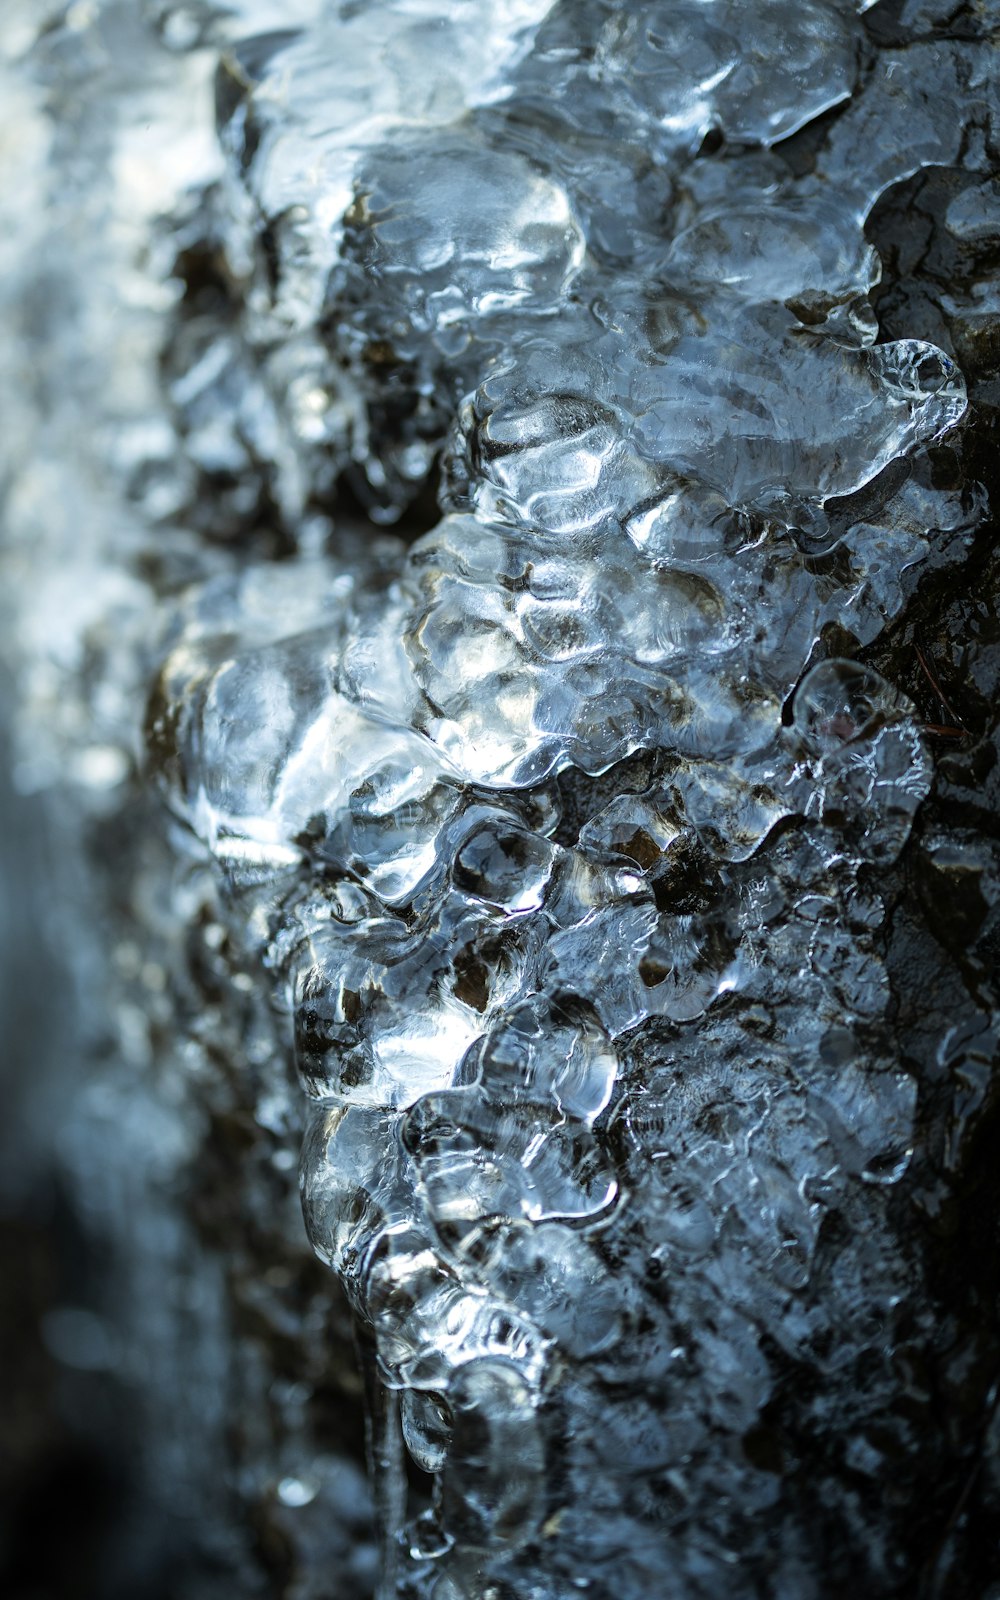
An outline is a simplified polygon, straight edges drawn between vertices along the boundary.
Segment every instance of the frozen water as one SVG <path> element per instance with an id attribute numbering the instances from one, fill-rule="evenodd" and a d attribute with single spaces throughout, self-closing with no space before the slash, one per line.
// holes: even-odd
<path id="1" fill-rule="evenodd" d="M 419 1593 L 474 1595 L 501 1573 L 514 1588 L 594 1559 L 569 1518 L 538 1555 L 542 1454 L 568 1429 L 572 1497 L 600 1504 L 609 1531 L 600 1571 L 625 1540 L 680 1594 L 715 1594 L 738 1528 L 771 1499 L 760 1474 L 717 1458 L 758 1419 L 775 1386 L 761 1338 L 801 1361 L 846 1314 L 841 1291 L 816 1301 L 812 1274 L 823 1219 L 865 1207 L 865 1188 L 899 1180 L 914 1137 L 915 1088 L 883 1037 L 888 990 L 877 944 L 880 903 L 858 874 L 899 854 L 931 775 L 911 704 L 868 668 L 816 655 L 824 625 L 836 620 L 868 638 L 886 619 L 866 536 L 848 528 L 836 577 L 807 554 L 830 543 L 828 507 L 953 426 L 966 406 L 963 379 L 948 355 L 917 338 L 882 344 L 868 298 L 881 270 L 856 205 L 860 168 L 837 168 L 835 122 L 826 181 L 756 154 L 687 167 L 707 133 L 766 149 L 853 93 L 861 61 L 858 25 L 847 9 L 699 5 L 646 13 L 602 4 L 522 18 L 482 80 L 464 17 L 450 20 L 426 79 L 393 46 L 431 26 L 424 10 L 388 7 L 235 48 L 221 127 L 234 176 L 270 229 L 270 299 L 256 282 L 241 317 L 252 348 L 274 315 L 329 348 L 330 369 L 352 375 L 343 447 L 378 517 L 400 514 L 442 449 L 442 521 L 396 556 L 345 563 L 317 606 L 315 573 L 302 568 L 301 624 L 260 644 L 234 602 L 220 648 L 195 619 L 169 659 L 155 739 L 176 806 L 243 892 L 276 892 L 258 946 L 290 997 L 301 1081 L 323 1105 L 302 1162 L 307 1225 L 373 1332 L 383 1383 L 399 1390 L 406 1448 L 434 1480 L 442 1540 L 413 1570 Z M 588 1443 L 638 1382 L 650 1397 L 642 1435 L 660 1471 L 685 1475 L 688 1533 L 634 1499 L 642 1449 L 597 1462 Z M 606 774 L 644 750 L 652 763 L 637 792 L 615 792 L 575 835 L 563 831 L 559 774 Z M 635 261 L 623 271 L 596 215 L 619 168 Z M 889 124 L 865 205 L 879 194 L 897 131 L 874 86 L 857 103 Z M 231 202 L 222 246 L 250 258 L 249 213 Z M 637 147 L 663 171 L 657 207 L 634 169 Z M 552 120 L 546 149 L 533 142 L 532 108 L 543 94 Z M 734 1473 L 724 1534 L 714 1507 L 721 1473 Z M 389 43 L 355 56 L 356 42 L 380 25 Z M 671 226 L 668 196 L 692 172 Z M 585 141 L 609 130 L 596 165 Z"/>
<path id="2" fill-rule="evenodd" d="M 877 528 L 832 529 L 830 507 L 960 420 L 966 390 L 953 360 L 918 338 L 881 343 L 869 299 L 881 267 L 861 228 L 867 208 L 913 157 L 875 73 L 801 178 L 765 153 L 691 161 L 709 132 L 763 152 L 854 92 L 864 52 L 850 9 L 717 4 L 656 11 L 599 4 L 511 16 L 505 48 L 483 56 L 463 14 L 441 22 L 425 77 L 394 46 L 433 27 L 426 8 L 385 7 L 235 48 L 221 106 L 233 199 L 217 225 L 233 261 L 253 254 L 244 194 L 269 228 L 269 284 L 253 279 L 240 318 L 251 349 L 274 317 L 329 350 L 328 409 L 344 408 L 343 443 L 324 433 L 379 519 L 401 515 L 443 451 L 440 523 L 396 555 L 345 562 L 317 607 L 314 573 L 303 567 L 301 625 L 258 644 L 234 604 L 221 649 L 182 634 L 168 665 L 155 745 L 174 739 L 172 801 L 243 893 L 277 897 L 249 923 L 294 1012 L 298 1072 L 321 1108 L 302 1163 L 307 1226 L 373 1333 L 383 1383 L 400 1390 L 405 1446 L 434 1481 L 440 1539 L 411 1535 L 416 1592 L 472 1597 L 494 1580 L 556 1594 L 559 1571 L 603 1573 L 627 1547 L 641 1552 L 642 1578 L 617 1571 L 616 1593 L 713 1595 L 770 1494 L 765 1474 L 728 1452 L 757 1422 L 777 1382 L 765 1346 L 807 1361 L 851 1315 L 878 1315 L 891 1285 L 856 1289 L 863 1255 L 819 1298 L 812 1272 L 826 1219 L 870 1209 L 867 1192 L 899 1181 L 914 1142 L 915 1082 L 894 1061 L 884 1025 L 889 994 L 877 939 L 882 903 L 860 874 L 896 859 L 931 778 L 911 704 L 871 670 L 817 651 L 827 623 L 870 639 L 894 604 L 872 575 Z M 564 1506 L 541 1536 L 544 1452 L 563 1448 L 570 1503 L 599 1505 L 606 1533 L 599 1558 Z M 575 833 L 564 824 L 561 781 L 572 772 L 609 776 L 606 802 Z M 605 1457 L 600 1435 L 636 1386 L 646 1395 L 641 1440 Z M 648 1463 L 685 1483 L 683 1525 L 635 1496 Z M 838 153 L 838 138 L 856 122 L 879 129 L 875 173 Z M 614 770 L 644 751 L 650 764 L 638 790 L 615 791 Z M 840 541 L 836 573 L 809 555 Z M 793 1529 L 770 1567 L 796 1561 Z M 616 185 L 627 228 L 610 235 Z"/>
<path id="3" fill-rule="evenodd" d="M 112 483 L 162 542 L 156 606 L 125 584 L 99 604 L 128 618 L 132 709 L 148 672 L 147 764 L 177 823 L 175 847 L 218 871 L 231 994 L 255 987 L 259 1054 L 277 1083 L 287 1047 L 310 1109 L 300 1179 L 311 1245 L 340 1279 L 371 1355 L 372 1437 L 384 1527 L 383 1592 L 421 1600 L 691 1597 L 832 1595 L 811 1542 L 810 1495 L 828 1493 L 845 1539 L 870 1540 L 873 1595 L 906 1563 L 898 1532 L 855 1487 L 890 1475 L 904 1444 L 883 1420 L 909 1287 L 889 1212 L 921 1137 L 917 1075 L 895 1046 L 885 929 L 897 865 L 933 775 L 914 703 L 857 655 L 901 613 L 906 571 L 966 526 L 962 498 L 910 472 L 965 416 L 967 386 L 955 358 L 913 328 L 883 338 L 876 308 L 882 263 L 864 228 L 882 195 L 923 167 L 969 167 L 946 226 L 963 247 L 993 236 L 996 91 L 972 39 L 879 46 L 847 0 L 688 0 L 666 7 L 601 0 L 223 0 L 146 6 L 165 83 L 188 74 L 203 96 L 214 72 L 216 141 L 192 139 L 185 178 L 143 201 L 173 288 L 155 308 L 132 305 L 146 358 L 120 356 L 116 414 L 148 411 L 146 430 L 106 442 Z M 790 1491 L 774 1416 L 798 1373 L 797 1427 L 827 1452 L 806 1489 Z M 429 1506 L 404 1526 L 401 1447 L 433 1482 Z M 26 544 L 38 488 L 12 468 L 15 530 Z M 257 1105 L 258 1121 L 290 1122 L 283 1086 Z M 32 86 L 24 113 L 38 165 L 46 153 Z M 282 1498 L 288 1507 L 310 1503 L 297 1468 Z M 973 1085 L 982 1047 L 954 1044 Z M 954 870 L 945 839 L 927 857 L 939 874 Z M 109 742 L 130 722 L 119 703 L 108 710 Z M 124 171 L 125 200 L 143 191 L 143 174 Z"/>

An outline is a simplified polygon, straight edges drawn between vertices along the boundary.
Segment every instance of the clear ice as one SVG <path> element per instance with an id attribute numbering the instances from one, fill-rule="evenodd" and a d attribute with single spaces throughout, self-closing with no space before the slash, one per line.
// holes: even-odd
<path id="1" fill-rule="evenodd" d="M 157 306 L 154 420 L 120 443 L 137 514 L 192 537 L 172 581 L 173 607 L 133 652 L 158 666 L 145 720 L 149 768 L 179 823 L 176 850 L 215 862 L 230 935 L 279 1013 L 272 1072 L 280 1080 L 284 1036 L 311 1107 L 300 1178 L 310 1243 L 342 1282 L 372 1357 L 384 1594 L 432 1600 L 816 1598 L 830 1594 L 811 1547 L 809 1492 L 783 1497 L 767 1439 L 768 1406 L 798 1372 L 805 1429 L 834 1411 L 858 1440 L 857 1484 L 892 1470 L 877 1438 L 891 1367 L 881 1336 L 907 1298 L 885 1198 L 907 1170 L 916 1136 L 917 1084 L 891 1044 L 882 885 L 931 786 L 931 760 L 912 702 L 853 654 L 900 612 L 907 574 L 961 517 L 957 496 L 902 471 L 964 417 L 966 384 L 952 357 L 919 337 L 883 341 L 870 297 L 882 268 L 864 227 L 880 196 L 924 168 L 964 164 L 987 177 L 1000 104 L 982 54 L 959 39 L 876 50 L 848 0 L 680 0 L 667 6 L 614 0 L 239 0 L 157 4 L 144 8 L 170 61 L 214 87 L 217 141 L 195 141 L 187 178 L 146 223 L 175 272 L 211 280 Z M 844 1526 L 887 1574 L 897 1556 L 871 1493 L 832 1479 Z M 407 1507 L 400 1443 L 430 1485 L 419 1516 Z M 975 231 L 975 203 L 950 224 Z"/>

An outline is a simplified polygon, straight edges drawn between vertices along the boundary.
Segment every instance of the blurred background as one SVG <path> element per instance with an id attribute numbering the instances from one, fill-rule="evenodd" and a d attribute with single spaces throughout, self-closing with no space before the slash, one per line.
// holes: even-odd
<path id="1" fill-rule="evenodd" d="M 186 195 L 215 171 L 213 80 L 218 48 L 196 49 L 199 10 L 128 1 L 88 4 L 5 0 L 0 15 L 0 844 L 0 1594 L 7 1600 L 101 1600 L 370 1594 L 374 1568 L 361 1393 L 350 1327 L 335 1281 L 305 1246 L 296 1184 L 301 1112 L 288 1080 L 283 1028 L 248 976 L 233 996 L 227 933 L 202 865 L 175 856 L 165 814 L 140 777 L 144 700 L 176 594 L 240 558 L 237 549 L 213 549 L 169 522 L 169 429 L 158 373 L 167 315 L 187 291 L 174 269 L 179 240 L 155 219 L 182 213 Z"/>

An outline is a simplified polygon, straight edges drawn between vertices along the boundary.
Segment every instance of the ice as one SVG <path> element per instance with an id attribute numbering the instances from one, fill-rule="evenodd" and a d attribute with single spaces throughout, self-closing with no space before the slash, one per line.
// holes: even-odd
<path id="1" fill-rule="evenodd" d="M 548 531 L 572 533 L 603 524 L 625 522 L 674 479 L 693 480 L 720 494 L 729 505 L 794 518 L 804 502 L 853 493 L 917 441 L 931 439 L 958 419 L 965 407 L 964 386 L 952 363 L 934 348 L 914 342 L 856 350 L 814 334 L 769 300 L 713 302 L 707 281 L 696 306 L 668 290 L 660 296 L 619 294 L 612 323 L 599 313 L 554 335 L 540 334 L 476 394 L 463 453 L 464 480 L 485 479 L 484 492 L 473 491 L 475 506 Z"/>
<path id="2" fill-rule="evenodd" d="M 661 137 L 695 148 L 711 129 L 717 128 L 736 143 L 769 144 L 783 138 L 848 95 L 855 76 L 856 44 L 847 10 L 816 2 L 792 8 L 770 0 L 752 9 L 738 0 L 698 1 L 673 7 L 667 17 L 656 6 L 642 5 L 621 17 L 612 6 L 598 46 L 597 73 L 609 96 L 635 108 L 640 118 L 649 119 Z"/>
<path id="3" fill-rule="evenodd" d="M 294 1015 L 297 1070 L 320 1110 L 301 1167 L 307 1228 L 371 1332 L 383 1383 L 400 1391 L 403 1440 L 436 1487 L 433 1522 L 410 1536 L 433 1593 L 477 1593 L 484 1551 L 500 1573 L 530 1574 L 549 1400 L 564 1391 L 580 1441 L 629 1384 L 694 1386 L 675 1444 L 655 1408 L 643 1426 L 654 1457 L 687 1480 L 698 1537 L 660 1536 L 635 1499 L 627 1453 L 596 1483 L 584 1453 L 577 1480 L 647 1546 L 642 1561 L 695 1594 L 713 1593 L 715 1438 L 752 1431 L 776 1382 L 760 1338 L 799 1359 L 843 1313 L 843 1296 L 812 1296 L 823 1222 L 905 1175 L 914 1143 L 915 1083 L 883 1043 L 889 992 L 876 938 L 882 907 L 858 874 L 896 859 L 929 786 L 930 767 L 911 704 L 873 671 L 822 650 L 823 628 L 848 617 L 858 639 L 875 637 L 894 604 L 878 571 L 885 541 L 918 560 L 927 540 L 903 493 L 883 524 L 837 524 L 837 504 L 938 439 L 964 414 L 966 388 L 950 356 L 919 338 L 880 342 L 869 298 L 881 275 L 849 185 L 779 168 L 760 155 L 692 171 L 669 233 L 622 153 L 638 137 L 675 173 L 710 130 L 766 148 L 852 92 L 859 57 L 856 24 L 845 12 L 767 10 L 742 56 L 728 52 L 738 8 L 684 8 L 664 23 L 588 8 L 593 54 L 568 41 L 566 13 L 553 9 L 486 113 L 392 112 L 325 126 L 306 172 L 302 129 L 319 68 L 302 41 L 273 40 L 240 56 L 253 87 L 225 101 L 223 138 L 271 228 L 272 290 L 250 289 L 243 324 L 277 315 L 322 344 L 355 389 L 344 434 L 323 436 L 379 519 L 401 515 L 441 453 L 441 521 L 410 543 L 345 565 L 325 595 L 303 595 L 302 623 L 263 639 L 251 614 L 208 664 L 202 621 L 183 621 L 163 678 L 176 705 L 159 757 L 176 809 L 234 875 L 235 843 L 253 852 L 258 896 L 271 864 L 283 898 L 249 926 Z M 566 97 L 544 156 L 524 128 L 546 73 L 622 124 L 591 163 L 579 105 Z M 626 174 L 636 263 L 608 271 L 609 235 L 594 198 L 610 180 L 600 160 Z M 585 774 L 611 786 L 579 827 L 564 834 L 560 786 Z M 732 1466 L 735 1529 L 772 1499 L 760 1476 Z M 618 793 L 613 774 L 645 752 L 646 781 Z M 323 174 L 335 145 L 348 157 L 349 195 Z M 773 71 L 772 27 L 789 46 Z M 569 1520 L 574 1567 L 588 1559 Z M 812 557 L 840 546 L 837 568 Z"/>
<path id="4" fill-rule="evenodd" d="M 383 1594 L 411 1599 L 907 1594 L 923 1584 L 903 1532 L 869 1487 L 921 1453 L 896 1399 L 916 1387 L 935 1334 L 900 1217 L 908 1206 L 950 1228 L 934 1167 L 990 1102 L 988 1011 L 998 877 L 987 847 L 929 833 L 919 872 L 973 875 L 984 910 L 964 960 L 982 1010 L 920 1076 L 919 1017 L 903 1047 L 889 929 L 933 782 L 930 740 L 965 738 L 916 636 L 893 631 L 923 564 L 937 572 L 976 545 L 983 506 L 945 485 L 967 411 L 960 340 L 934 344 L 910 303 L 886 301 L 873 209 L 921 169 L 958 173 L 943 220 L 982 276 L 950 301 L 953 330 L 991 316 L 995 113 L 986 49 L 944 30 L 941 8 L 682 0 L 271 0 L 145 6 L 158 112 L 154 149 L 121 139 L 105 163 L 126 256 L 126 325 L 115 333 L 116 273 L 89 250 L 88 359 L 107 341 L 113 381 L 81 513 L 103 584 L 91 594 L 71 559 L 10 623 L 37 676 L 27 695 L 108 807 L 129 772 L 145 693 L 146 778 L 168 811 L 179 866 L 166 913 L 201 930 L 207 915 L 191 885 L 215 873 L 202 990 L 178 989 L 195 1044 L 192 1074 L 253 1077 L 256 1128 L 283 1134 L 307 1116 L 300 1189 L 309 1241 L 338 1278 L 359 1330 L 383 1520 Z M 4 449 L 11 545 L 28 572 L 36 520 L 72 556 L 71 446 L 88 364 L 53 360 L 34 438 L 20 414 Z M 18 79 L 16 113 L 36 178 L 54 158 L 36 82 Z M 275 1497 L 290 1513 L 319 1502 L 309 1462 L 283 1462 Z M 111 662 L 88 704 L 60 694 L 89 677 L 98 624 Z M 892 678 L 910 645 L 940 713 Z M 848 1548 L 863 1580 L 826 1582 L 822 1550 Z M 73 29 L 112 52 L 120 5 Z M 926 1127 L 954 1097 L 954 1128 L 928 1153 Z M 189 140 L 170 92 L 191 88 Z"/>
<path id="5" fill-rule="evenodd" d="M 930 761 L 913 723 L 911 704 L 875 674 L 846 662 L 828 661 L 813 668 L 796 691 L 793 722 L 800 735 L 808 793 L 804 803 L 805 815 L 838 815 L 852 835 L 852 845 L 862 859 L 886 861 L 895 858 L 908 836 L 914 812 L 930 790 Z"/>

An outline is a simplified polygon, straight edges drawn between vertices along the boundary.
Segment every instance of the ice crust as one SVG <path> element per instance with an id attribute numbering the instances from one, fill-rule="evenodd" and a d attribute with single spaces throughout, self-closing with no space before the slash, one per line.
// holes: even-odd
<path id="1" fill-rule="evenodd" d="M 399 1393 L 405 1447 L 436 1484 L 433 1507 L 397 1551 L 403 1588 L 418 1595 L 561 1594 L 584 1572 L 589 1593 L 750 1594 L 773 1481 L 741 1452 L 775 1387 L 770 1346 L 837 1383 L 838 1362 L 867 1337 L 853 1322 L 885 1316 L 897 1288 L 872 1266 L 881 1191 L 907 1168 L 917 1090 L 888 1047 L 878 934 L 884 907 L 864 874 L 897 858 L 931 777 L 911 704 L 874 673 L 822 650 L 827 625 L 872 639 L 896 604 L 874 574 L 921 558 L 927 527 L 891 500 L 890 524 L 834 523 L 832 506 L 959 421 L 966 391 L 953 361 L 919 339 L 883 344 L 867 297 L 881 270 L 862 223 L 881 190 L 925 161 L 954 159 L 939 102 L 919 98 L 920 46 L 896 63 L 905 93 L 865 53 L 851 7 L 711 4 L 673 6 L 370 7 L 234 48 L 223 72 L 221 136 L 232 166 L 217 225 L 233 260 L 268 226 L 269 288 L 250 277 L 242 336 L 260 349 L 277 324 L 312 342 L 342 459 L 377 520 L 402 517 L 441 454 L 440 522 L 390 559 L 326 560 L 330 600 L 316 605 L 317 573 L 301 569 L 301 625 L 262 637 L 239 592 L 228 596 L 225 638 L 188 622 L 155 696 L 154 745 L 167 741 L 173 803 L 219 860 L 248 931 L 292 1009 L 300 1078 L 317 1106 L 301 1169 L 307 1229 L 374 1336 L 382 1383 Z M 818 1595 L 805 1526 L 781 1519 L 766 1559 L 773 1594 Z M 807 172 L 797 176 L 769 149 L 856 92 Z M 840 1283 L 817 1294 L 811 1267 L 824 1218 L 848 1220 Z M 565 808 L 571 774 L 592 774 L 605 796 L 578 827 Z M 726 140 L 723 159 L 697 157 L 708 135 Z"/>
<path id="2" fill-rule="evenodd" d="M 247 249 L 244 194 L 271 231 L 271 315 L 321 341 L 349 396 L 340 436 L 376 517 L 400 516 L 444 447 L 440 522 L 391 562 L 344 567 L 328 608 L 309 600 L 316 575 L 302 572 L 302 626 L 262 643 L 245 634 L 236 595 L 221 646 L 187 633 L 166 666 L 156 738 L 169 716 L 174 803 L 214 852 L 292 1008 L 301 1081 L 318 1106 L 301 1167 L 307 1229 L 374 1335 L 382 1382 L 399 1392 L 405 1445 L 437 1486 L 402 1582 L 441 1600 L 495 1591 L 557 1593 L 576 1575 L 617 1594 L 746 1592 L 732 1570 L 773 1493 L 739 1451 L 774 1389 L 766 1344 L 826 1371 L 829 1333 L 851 1348 L 850 1318 L 884 1316 L 893 1285 L 865 1274 L 875 1192 L 906 1170 L 917 1094 L 883 1037 L 888 990 L 877 947 L 882 906 L 863 874 L 896 858 L 931 776 L 911 705 L 873 672 L 816 652 L 827 623 L 873 638 L 893 606 L 870 580 L 876 529 L 831 532 L 830 507 L 961 418 L 965 385 L 949 357 L 916 339 L 881 345 L 867 296 L 880 271 L 860 225 L 880 190 L 927 160 L 954 158 L 937 105 L 915 100 L 920 48 L 900 63 L 909 91 L 897 100 L 876 65 L 809 172 L 797 178 L 766 150 L 853 93 L 863 57 L 849 8 L 552 6 L 488 19 L 505 43 L 461 18 L 386 6 L 233 51 L 221 131 L 234 171 L 221 237 Z M 870 1217 L 844 1256 L 844 1292 L 814 1293 L 810 1270 L 824 1217 Z M 769 1556 L 773 1593 L 818 1594 L 799 1526 L 785 1520 Z M 578 831 L 566 821 L 559 774 L 600 776 L 607 798 Z M 892 529 L 896 562 L 918 558 L 924 529 Z M 691 161 L 714 131 L 746 154 Z M 431 34 L 426 73 L 393 65 Z M 621 791 L 614 772 L 643 752 L 642 776 Z M 243 322 L 251 345 L 260 325 L 251 286 Z M 652 1470 L 660 1505 L 636 1493 Z M 810 557 L 837 545 L 836 568 Z"/>
<path id="3" fill-rule="evenodd" d="M 809 1376 L 817 1416 L 839 1407 L 866 1482 L 892 1469 L 876 1428 L 890 1380 L 883 1331 L 905 1297 L 905 1263 L 894 1266 L 884 1198 L 906 1171 L 915 1138 L 917 1086 L 891 1049 L 879 873 L 897 861 L 932 773 L 911 701 L 845 650 L 874 640 L 901 606 L 901 576 L 961 514 L 957 495 L 874 480 L 930 447 L 964 415 L 965 380 L 949 355 L 917 337 L 883 342 L 869 297 L 881 270 L 863 226 L 880 195 L 922 167 L 964 163 L 985 175 L 998 98 L 976 52 L 950 40 L 876 52 L 849 3 L 716 0 L 626 7 L 608 0 L 306 0 L 187 6 L 148 7 L 169 48 L 214 60 L 219 166 L 201 154 L 171 222 L 182 251 L 214 263 L 216 299 L 170 307 L 158 435 L 133 446 L 134 495 L 147 513 L 201 532 L 227 555 L 176 602 L 148 707 L 147 760 L 192 848 L 215 860 L 231 927 L 286 1019 L 311 1117 L 300 1169 L 306 1226 L 374 1346 L 383 1423 L 384 1594 L 451 1600 L 589 1595 L 624 1600 L 826 1596 L 811 1550 L 808 1499 L 780 1505 L 777 1475 L 752 1442 L 789 1363 Z M 842 1520 L 887 1573 L 896 1557 L 875 1508 L 845 1488 Z M 393 1432 L 434 1484 L 430 1509 L 403 1527 Z M 266 523 L 285 560 L 227 558 Z M 823 1227 L 843 1238 L 835 1264 L 813 1273 Z M 954 230 L 975 230 L 978 212 L 957 206 Z"/>

